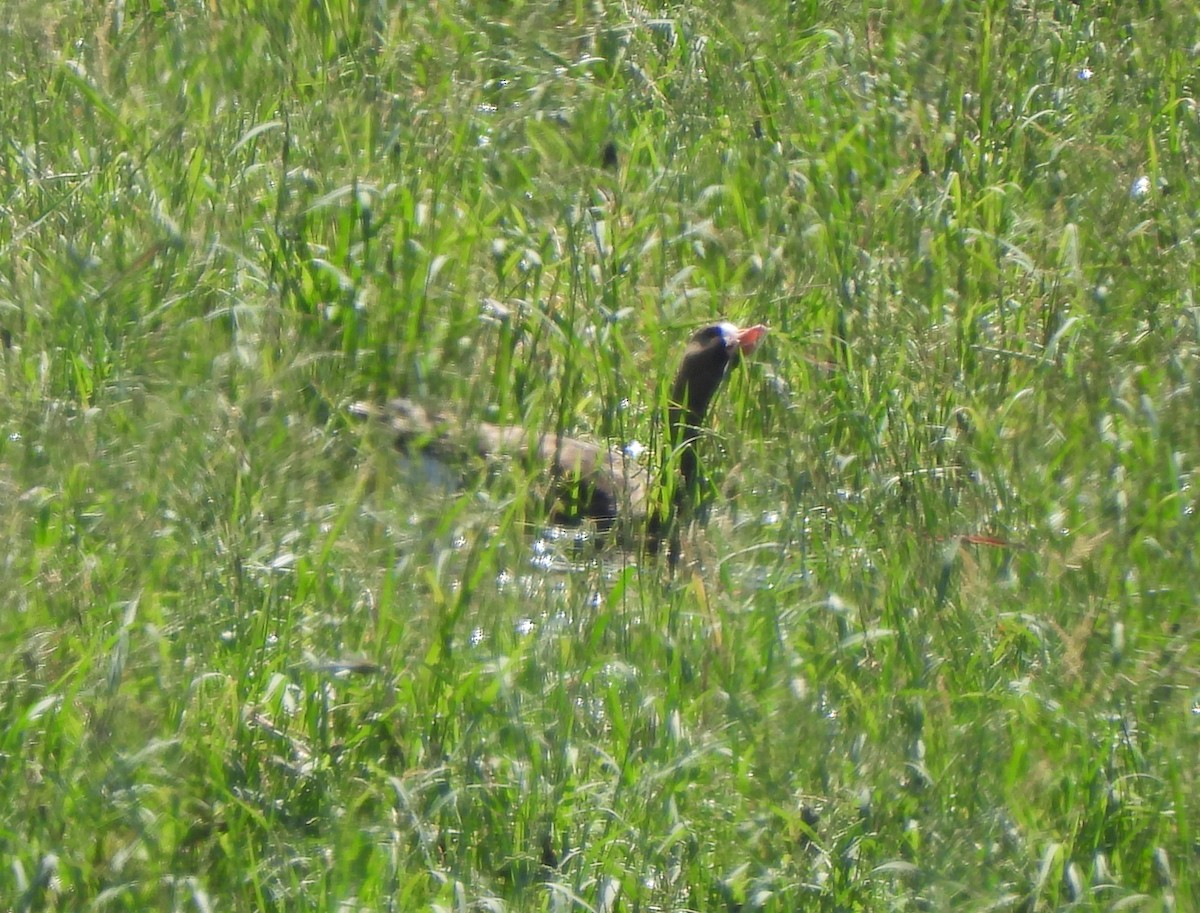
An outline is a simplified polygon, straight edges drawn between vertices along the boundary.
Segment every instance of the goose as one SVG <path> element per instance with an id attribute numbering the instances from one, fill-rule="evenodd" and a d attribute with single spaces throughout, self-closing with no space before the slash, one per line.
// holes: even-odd
<path id="1" fill-rule="evenodd" d="M 696 448 L 712 400 L 730 369 L 758 348 L 769 329 L 763 324 L 742 328 L 724 320 L 698 329 L 686 344 L 671 389 L 668 413 L 669 447 L 663 447 L 659 465 L 652 470 L 625 451 L 590 441 L 551 432 L 535 433 L 522 426 L 457 420 L 448 410 L 430 411 L 409 398 L 392 399 L 383 408 L 367 403 L 355 403 L 350 410 L 360 416 L 382 418 L 395 436 L 397 448 L 409 452 L 415 449 L 449 461 L 455 454 L 472 453 L 489 462 L 508 456 L 534 467 L 543 467 L 552 481 L 553 497 L 549 513 L 551 520 L 561 523 L 593 522 L 602 531 L 619 524 L 644 528 L 647 547 L 654 552 L 673 525 L 678 513 L 692 510 L 700 503 L 703 485 Z M 672 559 L 677 556 L 677 542 L 672 538 Z"/>

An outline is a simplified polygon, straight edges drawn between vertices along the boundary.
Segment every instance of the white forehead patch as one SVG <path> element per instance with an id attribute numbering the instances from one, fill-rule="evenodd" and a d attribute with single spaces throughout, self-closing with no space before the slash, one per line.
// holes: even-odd
<path id="1" fill-rule="evenodd" d="M 737 344 L 740 331 L 737 326 L 729 322 L 721 322 L 716 325 L 721 333 L 725 345 L 728 350 L 734 348 Z"/>

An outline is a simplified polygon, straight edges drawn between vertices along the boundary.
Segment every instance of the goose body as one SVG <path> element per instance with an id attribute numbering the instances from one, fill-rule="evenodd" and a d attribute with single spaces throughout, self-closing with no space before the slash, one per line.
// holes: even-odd
<path id="1" fill-rule="evenodd" d="M 625 452 L 582 439 L 548 432 L 534 433 L 521 426 L 481 422 L 465 424 L 443 411 L 431 412 L 409 399 L 393 399 L 382 409 L 362 402 L 352 407 L 355 414 L 384 417 L 396 437 L 397 446 L 407 451 L 415 446 L 443 459 L 465 451 L 489 461 L 506 456 L 545 467 L 556 490 L 551 514 L 557 522 L 593 521 L 603 529 L 619 521 L 646 524 L 649 537 L 656 543 L 675 508 L 699 497 L 699 461 L 694 451 L 711 401 L 729 369 L 758 346 L 768 330 L 762 324 L 744 329 L 723 321 L 696 331 L 688 342 L 672 386 L 668 417 L 670 448 L 656 474 Z M 671 489 L 667 496 L 658 496 L 655 481 Z"/>

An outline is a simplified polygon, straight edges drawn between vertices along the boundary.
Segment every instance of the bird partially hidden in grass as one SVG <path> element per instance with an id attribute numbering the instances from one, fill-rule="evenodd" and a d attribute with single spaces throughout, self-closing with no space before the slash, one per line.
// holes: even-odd
<path id="1" fill-rule="evenodd" d="M 408 453 L 424 452 L 446 462 L 471 453 L 489 462 L 508 456 L 547 472 L 553 484 L 549 518 L 558 523 L 594 522 L 599 529 L 644 529 L 642 541 L 650 552 L 656 552 L 665 538 L 670 537 L 672 563 L 678 558 L 678 519 L 699 507 L 704 489 L 696 447 L 710 403 L 729 370 L 757 348 L 768 331 L 762 324 L 742 329 L 727 321 L 698 329 L 687 344 L 671 388 L 668 416 L 668 446 L 662 447 L 657 466 L 648 467 L 621 450 L 551 432 L 536 432 L 521 426 L 464 421 L 445 411 L 432 412 L 409 399 L 394 399 L 382 407 L 369 403 L 355 403 L 350 410 L 357 415 L 384 419 L 396 437 L 397 448 Z"/>

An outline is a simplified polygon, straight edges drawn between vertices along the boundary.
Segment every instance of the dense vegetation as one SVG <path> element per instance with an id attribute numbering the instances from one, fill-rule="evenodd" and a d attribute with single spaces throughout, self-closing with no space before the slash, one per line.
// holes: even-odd
<path id="1" fill-rule="evenodd" d="M 0 8 L 0 333 L 0 518 L 8 545 L 0 571 L 0 907 L 16 910 L 1195 910 L 1200 908 L 1200 581 L 1195 476 L 1200 463 L 1200 315 L 1197 253 L 1200 15 L 1189 3 L 955 2 L 510 2 L 7 0 Z M 721 393 L 703 454 L 717 494 L 707 524 L 688 529 L 680 568 L 544 527 L 538 478 L 522 465 L 435 474 L 347 415 L 348 403 L 402 394 L 453 403 L 460 412 L 622 442 L 655 440 L 678 347 L 692 329 L 716 316 L 771 325 L 769 341 Z"/>

